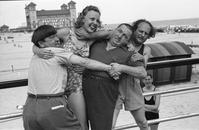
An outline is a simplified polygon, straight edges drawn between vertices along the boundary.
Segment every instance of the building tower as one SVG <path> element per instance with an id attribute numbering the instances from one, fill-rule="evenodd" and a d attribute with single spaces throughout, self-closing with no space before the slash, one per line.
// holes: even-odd
<path id="1" fill-rule="evenodd" d="M 37 22 L 36 7 L 36 3 L 35 5 L 32 1 L 31 3 L 26 6 L 25 6 L 26 20 L 27 24 L 27 28 L 30 30 L 34 30 L 37 26 Z"/>
<path id="2" fill-rule="evenodd" d="M 67 10 L 67 8 L 68 8 L 66 4 L 62 4 L 61 6 L 61 10 Z"/>
<path id="3" fill-rule="evenodd" d="M 68 4 L 69 9 L 70 13 L 70 26 L 73 27 L 74 23 L 76 20 L 76 3 L 75 2 L 71 0 Z"/>

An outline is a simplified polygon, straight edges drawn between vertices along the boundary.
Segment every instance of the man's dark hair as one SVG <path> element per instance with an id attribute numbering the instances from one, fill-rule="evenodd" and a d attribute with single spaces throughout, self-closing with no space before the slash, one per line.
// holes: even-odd
<path id="1" fill-rule="evenodd" d="M 40 47 L 40 46 L 38 42 L 40 41 L 44 41 L 45 38 L 55 34 L 57 33 L 56 29 L 51 25 L 43 25 L 39 26 L 36 30 L 34 30 L 31 41 L 38 47 Z"/>
<path id="2" fill-rule="evenodd" d="M 91 5 L 90 6 L 86 6 L 83 10 L 79 15 L 77 18 L 77 19 L 75 23 L 75 27 L 76 29 L 82 27 L 84 24 L 83 20 L 85 16 L 86 16 L 89 11 L 93 11 L 98 12 L 101 16 L 100 9 L 99 11 L 98 7 Z M 101 27 L 101 23 L 100 21 L 100 25 Z"/>
<path id="3" fill-rule="evenodd" d="M 134 33 L 137 29 L 140 23 L 148 23 L 151 28 L 150 32 L 149 33 L 149 39 L 151 37 L 155 37 L 156 30 L 155 29 L 152 24 L 148 21 L 144 19 L 140 19 L 138 20 L 134 22 L 133 21 L 132 28 L 132 29 Z"/>

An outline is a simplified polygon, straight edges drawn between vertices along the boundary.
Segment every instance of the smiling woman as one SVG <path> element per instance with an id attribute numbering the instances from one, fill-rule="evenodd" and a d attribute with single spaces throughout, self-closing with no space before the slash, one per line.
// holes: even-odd
<path id="1" fill-rule="evenodd" d="M 83 10 L 79 15 L 76 22 L 75 23 L 75 28 L 77 29 L 82 28 L 89 33 L 94 32 L 101 26 L 100 17 L 101 14 L 98 8 L 94 6 L 87 6 L 87 7 L 83 9 Z"/>

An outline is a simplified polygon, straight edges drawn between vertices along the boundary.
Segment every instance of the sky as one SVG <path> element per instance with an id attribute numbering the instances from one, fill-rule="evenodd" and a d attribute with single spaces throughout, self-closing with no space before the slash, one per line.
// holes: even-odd
<path id="1" fill-rule="evenodd" d="M 103 24 L 110 24 L 128 22 L 132 22 L 138 19 L 142 18 L 146 19 L 150 21 L 169 20 L 175 19 L 194 18 L 199 18 L 199 0 L 73 0 L 76 4 L 77 13 L 82 11 L 85 6 L 90 5 L 95 5 L 100 9 L 101 13 L 101 20 Z M 60 9 L 60 7 L 63 3 L 67 4 L 71 0 L 22 0 L 18 1 L 16 0 L 12 1 L 8 0 L 9 1 L 0 1 L 0 26 L 5 24 L 12 28 L 18 27 L 23 25 L 24 26 L 26 22 L 25 15 L 25 5 L 27 5 L 31 2 L 34 2 L 36 5 L 36 9 L 39 10 L 43 9 L 48 10 L 55 10 Z"/>

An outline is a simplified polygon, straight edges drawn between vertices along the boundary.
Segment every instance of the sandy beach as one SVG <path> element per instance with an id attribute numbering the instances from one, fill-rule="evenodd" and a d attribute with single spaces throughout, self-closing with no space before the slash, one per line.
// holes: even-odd
<path id="1" fill-rule="evenodd" d="M 22 34 L 17 34 L 17 38 L 14 39 L 14 43 L 11 39 L 8 42 L 0 40 L 0 81 L 4 81 L 12 79 L 18 79 L 27 77 L 27 70 L 29 62 L 32 55 L 32 45 L 30 42 L 30 38 L 31 34 L 26 34 L 25 36 Z M 171 94 L 165 94 L 161 96 L 160 111 L 160 118 L 164 118 L 183 114 L 194 113 L 199 113 L 199 102 L 198 104 L 199 96 L 199 90 L 193 90 L 195 91 L 190 91 Z M 8 113 L 17 112 L 21 112 L 18 110 L 16 108 L 17 105 L 23 105 L 26 98 L 27 86 L 22 86 L 22 87 L 3 89 L 0 90 L 0 115 Z M 159 130 L 199 130 L 198 121 L 199 123 L 199 117 L 191 117 L 191 118 L 176 120 L 178 121 L 172 121 L 160 123 Z M 199 34 L 191 34 L 193 35 L 187 34 L 182 33 L 180 34 L 158 34 L 155 39 L 151 39 L 147 42 L 150 43 L 167 41 L 181 41 L 187 44 L 199 44 Z M 192 85 L 199 85 L 199 65 L 193 65 L 191 81 L 182 83 L 159 86 L 160 90 L 165 90 L 175 88 L 185 87 L 189 87 Z M 10 121 L 0 122 L 0 130 L 23 130 L 22 118 L 18 118 L 20 119 Z M 119 115 L 119 117 L 116 125 L 118 126 L 132 123 L 136 123 L 133 118 L 129 112 L 122 110 Z M 199 48 L 193 48 L 193 49 L 196 54 L 192 57 L 199 56 Z M 12 64 L 14 66 L 14 70 L 12 73 Z M 138 130 L 138 128 L 132 128 L 132 130 Z"/>

